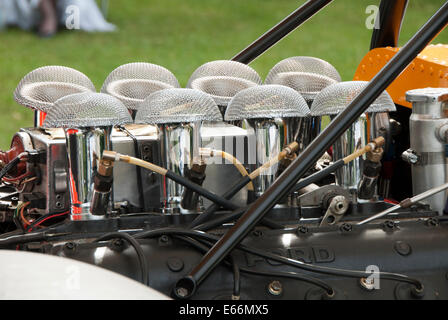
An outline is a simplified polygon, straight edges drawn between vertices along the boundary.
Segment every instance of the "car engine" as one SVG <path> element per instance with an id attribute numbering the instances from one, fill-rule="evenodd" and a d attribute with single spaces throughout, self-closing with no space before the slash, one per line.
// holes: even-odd
<path id="1" fill-rule="evenodd" d="M 342 81 L 338 71 L 328 62 L 316 57 L 297 56 L 287 58 L 275 64 L 264 81 L 248 63 L 271 45 L 266 39 L 259 39 L 235 59 L 211 61 L 197 68 L 183 89 L 172 72 L 161 66 L 145 62 L 127 63 L 110 72 L 99 93 L 87 75 L 66 66 L 45 66 L 32 71 L 23 77 L 14 93 L 17 103 L 35 111 L 35 126 L 19 129 L 12 139 L 10 149 L 0 153 L 0 257 L 7 252 L 63 257 L 103 268 L 138 282 L 174 299 L 246 300 L 396 299 L 401 300 L 448 299 L 448 220 L 447 216 L 448 162 L 448 92 L 447 83 L 448 67 L 434 57 L 448 54 L 448 46 L 428 44 L 448 21 L 446 3 L 402 49 L 378 45 L 369 52 L 360 64 L 353 81 Z M 419 65 L 431 68 L 435 81 L 423 85 L 417 82 L 421 72 Z M 301 8 L 297 25 L 313 14 Z M 365 61 L 387 54 L 389 59 L 373 64 Z M 280 40 L 284 35 L 274 28 L 267 35 Z M 13 297 L 11 292 L 0 289 L 0 297 Z M 3 269 L 10 259 L 2 258 Z"/>

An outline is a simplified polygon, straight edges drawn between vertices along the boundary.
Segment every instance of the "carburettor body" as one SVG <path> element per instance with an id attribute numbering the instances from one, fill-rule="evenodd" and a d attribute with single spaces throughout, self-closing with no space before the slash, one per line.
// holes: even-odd
<path id="1" fill-rule="evenodd" d="M 61 129 L 24 128 L 16 136 L 21 142 L 25 151 L 37 150 L 41 155 L 34 171 L 38 178 L 32 186 L 20 193 L 21 201 L 34 201 L 42 214 L 69 211 L 70 203 L 67 154 L 64 133 Z M 113 201 L 116 209 L 121 208 L 128 212 L 151 211 L 160 211 L 161 205 L 161 191 L 162 177 L 156 173 L 121 162 L 117 162 L 114 167 Z M 254 153 L 248 148 L 255 148 L 255 138 L 253 130 L 240 128 L 223 122 L 215 124 L 206 122 L 201 126 L 202 148 L 226 151 L 238 158 L 245 167 L 255 164 Z M 117 152 L 137 157 L 155 164 L 161 164 L 161 140 L 160 133 L 157 127 L 152 125 L 126 125 L 121 131 L 119 127 L 112 131 L 112 149 Z M 234 180 L 239 178 L 240 174 L 232 164 L 222 159 L 209 159 L 205 174 L 204 187 L 218 194 L 224 192 Z M 232 199 L 240 205 L 245 205 L 247 201 L 247 189 L 243 189 Z M 202 205 L 206 206 L 210 205 L 210 200 L 204 199 Z M 136 143 L 140 154 L 136 154 Z M 140 178 L 141 184 L 141 189 L 138 183 Z"/>
<path id="2" fill-rule="evenodd" d="M 38 172 L 36 174 L 38 178 L 31 189 L 21 193 L 22 201 L 37 201 L 42 214 L 67 211 L 70 206 L 68 167 L 65 137 L 62 129 L 23 128 L 18 134 L 25 145 L 25 150 L 37 150 L 41 155 L 37 165 Z M 133 209 L 150 210 L 159 207 L 159 187 L 160 180 L 157 175 L 146 171 L 141 171 L 143 192 L 149 196 L 143 198 L 143 203 L 139 197 L 138 184 L 136 184 L 138 171 L 135 167 L 122 163 L 118 163 L 114 169 L 114 180 L 120 182 L 114 184 L 114 202 Z M 128 131 L 134 136 L 144 159 L 152 162 L 159 163 L 159 139 L 157 129 L 153 126 L 133 126 L 128 127 Z M 113 150 L 131 155 L 135 155 L 134 141 L 129 135 L 121 131 L 114 129 L 112 136 L 112 146 Z"/>
<path id="3" fill-rule="evenodd" d="M 415 195 L 448 182 L 448 164 L 447 155 L 448 133 L 448 89 L 444 88 L 426 88 L 408 91 L 406 95 L 408 101 L 413 103 L 412 114 L 410 118 L 410 149 L 403 153 L 403 159 L 412 164 L 412 176 L 413 194 Z M 432 209 L 442 214 L 448 194 L 445 190 L 424 200 L 430 205 Z"/>

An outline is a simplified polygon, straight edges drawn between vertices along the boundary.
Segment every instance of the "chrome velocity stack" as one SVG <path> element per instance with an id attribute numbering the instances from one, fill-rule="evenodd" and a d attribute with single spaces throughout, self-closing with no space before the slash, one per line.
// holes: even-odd
<path id="1" fill-rule="evenodd" d="M 341 78 L 336 68 L 326 61 L 318 58 L 305 56 L 297 56 L 285 59 L 276 64 L 269 72 L 265 80 L 265 84 L 277 84 L 287 86 L 299 92 L 305 99 L 310 107 L 316 95 L 325 88 L 330 85 L 340 82 Z M 319 134 L 321 130 L 319 117 L 312 117 L 308 120 L 311 122 L 307 133 L 308 137 L 311 141 Z"/>
<path id="2" fill-rule="evenodd" d="M 110 150 L 110 136 L 113 126 L 131 123 L 132 119 L 127 109 L 118 99 L 105 94 L 88 92 L 69 95 L 56 101 L 53 108 L 49 111 L 44 123 L 44 128 L 65 128 L 66 141 L 69 164 L 69 182 L 71 201 L 71 220 L 87 220 L 102 217 L 92 209 L 94 202 L 107 207 L 109 194 L 101 194 L 94 191 L 94 178 L 104 150 Z"/>
<path id="3" fill-rule="evenodd" d="M 26 107 L 33 109 L 37 111 L 37 117 L 36 126 L 42 126 L 46 113 L 53 108 L 55 102 L 59 99 L 68 95 L 85 92 L 96 92 L 95 87 L 89 78 L 82 73 L 74 69 L 62 66 L 46 66 L 34 70 L 27 74 L 20 82 L 14 92 L 14 97 L 16 102 Z"/>
<path id="4" fill-rule="evenodd" d="M 153 124 L 157 125 L 162 136 L 162 146 L 161 155 L 163 166 L 167 169 L 184 176 L 186 171 L 191 168 L 194 163 L 198 164 L 202 161 L 200 155 L 201 141 L 200 130 L 203 121 L 222 121 L 222 116 L 214 100 L 208 95 L 198 90 L 174 88 L 155 92 L 145 99 L 140 105 L 137 112 L 135 120 L 136 124 Z M 161 208 L 164 213 L 186 212 L 180 205 L 184 188 L 180 185 L 170 180 L 164 178 L 162 185 L 162 191 Z"/>
<path id="5" fill-rule="evenodd" d="M 237 93 L 230 102 L 225 115 L 225 121 L 239 122 L 242 127 L 251 127 L 255 130 L 256 144 L 256 148 L 247 148 L 250 150 L 256 150 L 256 161 L 257 167 L 265 163 L 280 152 L 286 145 L 293 141 L 298 141 L 303 149 L 305 144 L 302 140 L 301 133 L 307 130 L 304 127 L 307 123 L 306 119 L 310 113 L 307 103 L 301 95 L 293 89 L 279 85 L 263 85 L 249 88 Z M 278 166 L 273 166 L 261 175 L 256 183 L 256 194 L 261 195 L 271 184 L 275 179 Z"/>
<path id="6" fill-rule="evenodd" d="M 412 176 L 413 194 L 416 195 L 433 188 L 444 184 L 448 182 L 448 164 L 446 151 L 448 142 L 448 88 L 427 88 L 423 89 L 410 90 L 406 94 L 407 101 L 412 102 L 412 113 L 410 119 L 410 149 L 403 153 L 403 159 L 412 164 Z M 436 194 L 424 200 L 430 205 L 433 210 L 438 211 L 441 216 L 443 213 L 448 193 L 445 191 Z"/>
<path id="7" fill-rule="evenodd" d="M 311 108 L 311 115 L 318 117 L 329 116 L 331 120 L 349 105 L 358 94 L 364 89 L 368 82 L 364 81 L 349 81 L 334 84 L 324 89 L 316 96 Z M 363 114 L 358 120 L 354 122 L 348 130 L 337 140 L 333 146 L 333 160 L 335 161 L 344 158 L 377 136 L 377 132 L 369 132 L 367 122 L 367 115 Z M 346 189 L 356 194 L 357 187 L 362 175 L 362 170 L 363 158 L 361 157 L 356 160 L 351 162 L 340 169 L 336 171 L 336 175 L 337 183 Z M 387 112 L 396 111 L 395 105 L 388 93 L 385 90 L 369 107 L 366 112 L 372 120 L 379 114 L 387 116 L 387 123 L 389 119 Z"/>
<path id="8" fill-rule="evenodd" d="M 253 86 L 259 85 L 263 82 L 257 72 L 252 68 L 244 64 L 238 62 L 227 60 L 219 60 L 206 63 L 194 71 L 188 82 L 187 87 L 199 90 L 208 94 L 213 98 L 223 114 L 224 114 L 230 100 L 240 91 Z"/>
<path id="9" fill-rule="evenodd" d="M 303 56 L 298 56 L 285 59 L 276 64 L 269 72 L 265 80 L 265 84 L 279 84 L 292 88 L 300 93 L 310 105 L 318 93 L 326 87 L 341 81 L 341 78 L 337 70 L 328 62 L 318 58 Z"/>
<path id="10" fill-rule="evenodd" d="M 180 87 L 179 83 L 174 74 L 167 69 L 161 66 L 149 63 L 138 62 L 123 65 L 112 71 L 106 79 L 100 92 L 109 94 L 120 100 L 126 107 L 134 113 L 142 101 L 151 94 L 160 90 Z"/>

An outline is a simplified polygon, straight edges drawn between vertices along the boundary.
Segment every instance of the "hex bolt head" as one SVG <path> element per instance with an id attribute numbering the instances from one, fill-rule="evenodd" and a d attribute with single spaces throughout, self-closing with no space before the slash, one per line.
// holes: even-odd
<path id="1" fill-rule="evenodd" d="M 350 232 L 353 230 L 353 226 L 351 224 L 347 223 L 343 223 L 340 228 L 341 231 L 345 233 Z"/>
<path id="2" fill-rule="evenodd" d="M 268 287 L 268 292 L 272 295 L 277 296 L 281 295 L 283 291 L 282 284 L 280 281 L 276 280 L 270 283 Z"/>
<path id="3" fill-rule="evenodd" d="M 188 296 L 188 290 L 185 288 L 181 287 L 176 289 L 176 295 L 180 298 L 184 298 Z"/>
<path id="4" fill-rule="evenodd" d="M 301 233 L 302 235 L 308 233 L 309 231 L 308 227 L 304 226 L 299 226 L 297 230 L 297 232 L 300 236 Z"/>
<path id="5" fill-rule="evenodd" d="M 160 242 L 163 243 L 168 243 L 169 241 L 169 237 L 165 235 L 162 235 L 159 239 Z"/>

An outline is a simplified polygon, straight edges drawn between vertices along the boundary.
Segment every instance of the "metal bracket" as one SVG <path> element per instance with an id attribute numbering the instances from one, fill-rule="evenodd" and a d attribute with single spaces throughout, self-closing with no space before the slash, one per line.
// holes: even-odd
<path id="1" fill-rule="evenodd" d="M 327 226 L 336 224 L 340 221 L 343 216 L 347 211 L 349 206 L 349 203 L 346 197 L 345 197 L 341 195 L 333 197 L 327 210 L 320 224 L 320 226 Z"/>

